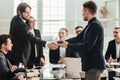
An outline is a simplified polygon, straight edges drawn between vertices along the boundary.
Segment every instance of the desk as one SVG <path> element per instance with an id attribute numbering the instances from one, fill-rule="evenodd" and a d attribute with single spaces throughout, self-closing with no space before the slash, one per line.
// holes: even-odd
<path id="1" fill-rule="evenodd" d="M 116 72 L 120 73 L 120 68 L 111 68 L 111 70 Z"/>
<path id="2" fill-rule="evenodd" d="M 76 79 L 80 79 L 81 80 L 80 73 L 73 73 L 75 74 L 71 73 L 66 73 L 66 71 L 64 67 L 65 67 L 65 65 L 61 65 L 60 63 L 60 65 L 46 64 L 46 65 L 41 68 L 42 69 L 37 69 L 35 70 L 38 75 L 39 73 L 40 77 L 34 77 L 30 80 L 36 80 L 49 79 L 53 79 L 51 80 L 57 79 L 61 79 L 59 80 L 63 79 L 62 80 L 68 79 L 69 80 Z M 54 68 L 59 68 L 59 70 L 51 70 Z"/>
<path id="3" fill-rule="evenodd" d="M 114 62 L 110 63 L 106 62 L 106 65 L 110 67 L 111 66 L 120 66 L 120 63 L 118 62 Z"/>
<path id="4" fill-rule="evenodd" d="M 118 80 L 116 78 L 118 78 L 120 80 L 120 63 L 119 62 L 112 62 L 112 63 L 108 63 L 108 62 L 106 63 L 108 67 L 107 69 L 109 73 L 109 77 L 113 78 L 112 77 L 114 77 L 115 78 L 115 80 Z M 111 76 L 110 75 L 111 75 Z M 112 75 L 113 75 L 113 76 Z M 112 76 L 112 77 L 111 77 Z"/>
<path id="5" fill-rule="evenodd" d="M 84 72 L 76 73 L 67 73 L 64 67 L 64 65 L 59 65 L 47 64 L 40 69 L 36 69 L 37 72 L 35 72 L 41 76 L 39 77 L 34 77 L 30 80 L 40 80 L 45 79 L 43 80 L 47 79 L 56 80 L 56 79 L 61 80 L 67 80 L 65 79 L 70 80 L 75 80 L 73 79 L 77 80 L 81 80 L 81 78 L 85 78 L 85 73 Z M 102 77 L 107 77 L 109 76 L 105 74 L 107 74 L 107 70 L 106 69 L 102 75 Z M 60 69 L 61 70 L 56 70 L 52 71 L 52 68 L 56 67 L 54 68 L 59 67 Z"/>
<path id="6" fill-rule="evenodd" d="M 117 80 L 120 80 L 120 72 L 120 68 L 111 68 L 111 71 L 114 71 L 118 73 L 119 75 L 114 77 L 115 79 L 115 80 L 119 79 Z"/>

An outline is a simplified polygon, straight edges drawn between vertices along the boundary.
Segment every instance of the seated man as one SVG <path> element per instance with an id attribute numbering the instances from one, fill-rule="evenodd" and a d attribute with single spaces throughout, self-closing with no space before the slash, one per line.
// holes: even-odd
<path id="1" fill-rule="evenodd" d="M 49 55 L 50 63 L 55 64 L 61 64 L 65 63 L 65 61 L 64 57 L 67 57 L 65 56 L 70 57 L 76 57 L 76 55 L 70 52 L 73 52 L 71 50 L 60 47 L 55 50 L 51 50 L 50 48 L 49 53 Z M 68 30 L 66 28 L 62 28 L 59 30 L 58 37 L 59 35 L 59 40 L 56 42 L 60 43 L 61 43 L 61 42 L 66 40 L 68 35 Z"/>
<path id="2" fill-rule="evenodd" d="M 79 26 L 75 27 L 76 36 L 77 35 L 83 31 L 83 27 L 82 26 Z"/>
<path id="3" fill-rule="evenodd" d="M 105 56 L 106 61 L 110 63 L 115 62 L 120 60 L 120 27 L 115 27 L 113 32 L 114 38 L 114 39 L 109 42 L 107 50 Z M 115 76 L 115 72 L 114 71 L 110 71 L 109 74 L 109 80 L 116 80 L 112 78 Z"/>
<path id="4" fill-rule="evenodd" d="M 23 75 L 19 74 L 18 76 L 15 76 L 15 72 L 19 71 L 17 67 L 17 66 L 11 64 L 7 58 L 6 55 L 8 52 L 9 51 L 11 51 L 13 44 L 12 43 L 9 35 L 7 35 L 3 34 L 5 35 L 0 35 L 0 80 L 23 80 L 23 78 L 24 80 Z"/>

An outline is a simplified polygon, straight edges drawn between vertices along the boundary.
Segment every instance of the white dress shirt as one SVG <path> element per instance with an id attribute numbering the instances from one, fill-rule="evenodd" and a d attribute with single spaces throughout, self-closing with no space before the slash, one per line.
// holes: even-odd
<path id="1" fill-rule="evenodd" d="M 116 43 L 116 58 L 120 58 L 120 44 Z"/>
<path id="2" fill-rule="evenodd" d="M 120 58 L 120 44 L 116 43 L 116 58 Z M 116 76 L 120 76 L 120 74 L 116 72 L 115 74 Z M 119 69 L 119 66 L 115 66 L 118 67 Z"/>
<path id="3" fill-rule="evenodd" d="M 61 48 L 59 48 L 60 50 L 60 59 L 65 57 L 66 53 L 66 48 L 59 47 Z"/>

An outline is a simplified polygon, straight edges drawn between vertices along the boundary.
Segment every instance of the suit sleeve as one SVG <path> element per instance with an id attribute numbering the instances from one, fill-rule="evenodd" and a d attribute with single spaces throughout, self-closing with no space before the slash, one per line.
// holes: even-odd
<path id="1" fill-rule="evenodd" d="M 80 34 L 75 37 L 65 40 L 70 43 L 81 42 L 82 41 L 83 33 L 84 32 L 83 30 Z"/>
<path id="2" fill-rule="evenodd" d="M 45 58 L 43 54 L 43 47 L 41 46 L 39 46 L 39 51 L 40 49 L 39 53 L 40 51 L 39 55 L 40 53 L 40 58 L 44 58 L 45 60 Z M 38 33 L 39 38 L 41 39 L 41 34 L 39 30 L 36 30 Z"/>
<path id="3" fill-rule="evenodd" d="M 0 75 L 4 77 L 5 75 L 7 78 L 11 78 L 9 77 L 13 75 L 10 70 L 7 66 L 5 60 L 3 56 L 0 56 Z"/>
<path id="4" fill-rule="evenodd" d="M 95 46 L 97 39 L 98 41 L 99 36 L 102 31 L 102 30 L 98 24 L 96 23 L 92 23 L 89 28 L 89 30 L 85 33 L 88 35 L 85 35 L 85 40 L 84 38 L 83 42 L 74 43 L 76 42 L 72 43 L 70 43 L 68 44 L 68 48 L 72 50 L 72 51 L 85 52 L 89 52 L 92 48 L 93 50 L 94 44 Z M 80 36 L 74 38 L 76 39 L 77 41 L 77 38 Z M 80 39 L 80 38 L 79 37 L 79 39 Z"/>
<path id="5" fill-rule="evenodd" d="M 38 37 L 32 34 L 27 28 L 26 26 L 26 30 L 24 27 L 23 30 L 23 37 L 24 35 L 28 37 L 28 39 L 29 39 L 33 42 L 39 44 L 40 44 L 40 45 L 45 47 L 46 41 L 42 40 Z M 24 29 L 25 29 L 25 30 L 24 31 Z"/>
<path id="6" fill-rule="evenodd" d="M 50 50 L 49 48 L 49 59 L 50 63 L 57 64 L 59 59 L 60 59 L 59 50 L 59 48 L 55 50 Z"/>
<path id="7" fill-rule="evenodd" d="M 11 29 L 10 34 L 12 34 L 12 36 L 17 37 L 18 37 L 18 35 L 23 38 L 25 38 L 29 40 L 30 40 L 35 43 L 40 44 L 40 45 L 45 47 L 46 41 L 42 40 L 38 37 L 32 34 L 29 30 L 27 24 L 26 24 L 22 21 L 21 20 L 15 21 L 13 20 L 11 23 Z"/>
<path id="8" fill-rule="evenodd" d="M 108 60 L 110 58 L 111 50 L 110 42 L 109 42 L 107 50 L 105 55 L 105 59 Z"/>

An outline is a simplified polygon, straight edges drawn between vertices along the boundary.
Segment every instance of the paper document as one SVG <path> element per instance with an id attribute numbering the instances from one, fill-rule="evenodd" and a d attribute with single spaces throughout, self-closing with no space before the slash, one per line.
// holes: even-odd
<path id="1" fill-rule="evenodd" d="M 50 65 L 54 68 L 63 68 L 67 65 L 63 64 L 52 64 Z"/>
<path id="2" fill-rule="evenodd" d="M 116 72 L 120 73 L 120 68 L 111 68 L 111 70 Z"/>
<path id="3" fill-rule="evenodd" d="M 118 66 L 116 65 L 120 66 L 120 63 L 118 62 L 114 62 L 110 63 L 106 62 L 106 66 L 107 64 L 108 66 L 111 65 L 115 65 Z"/>

